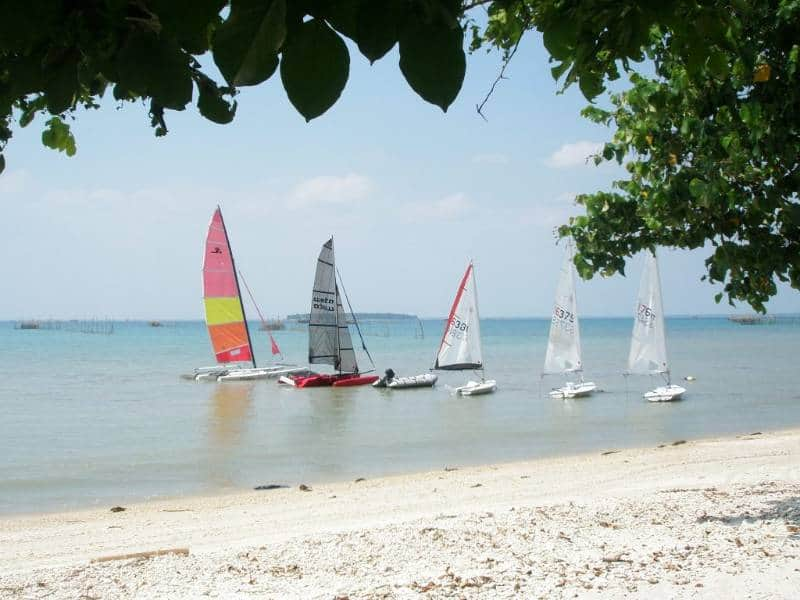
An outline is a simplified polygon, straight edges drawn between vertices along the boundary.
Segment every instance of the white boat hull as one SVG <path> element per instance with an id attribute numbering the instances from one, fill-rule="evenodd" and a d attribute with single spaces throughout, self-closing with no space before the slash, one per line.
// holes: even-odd
<path id="1" fill-rule="evenodd" d="M 495 392 L 497 387 L 496 380 L 485 380 L 480 382 L 472 381 L 468 381 L 466 385 L 456 388 L 455 393 L 465 396 L 488 394 Z"/>
<path id="2" fill-rule="evenodd" d="M 588 396 L 598 388 L 594 382 L 578 382 L 580 383 L 567 382 L 565 386 L 558 388 L 554 388 L 549 395 L 555 398 L 575 398 Z"/>
<path id="3" fill-rule="evenodd" d="M 644 398 L 651 402 L 665 402 L 679 400 L 686 391 L 686 389 L 680 386 L 673 384 L 665 386 L 661 386 L 644 394 Z"/>
<path id="4" fill-rule="evenodd" d="M 305 370 L 305 368 L 293 367 L 285 365 L 276 365 L 268 367 L 252 368 L 230 369 L 216 377 L 216 381 L 222 382 L 227 381 L 242 381 L 266 379 L 293 372 Z"/>
<path id="5" fill-rule="evenodd" d="M 385 383 L 385 387 L 391 389 L 408 389 L 434 386 L 439 377 L 434 374 L 427 373 L 421 375 L 401 377 L 396 377 Z"/>

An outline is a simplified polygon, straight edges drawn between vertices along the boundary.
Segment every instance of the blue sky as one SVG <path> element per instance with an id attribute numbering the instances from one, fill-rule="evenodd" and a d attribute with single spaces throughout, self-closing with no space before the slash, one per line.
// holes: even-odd
<path id="1" fill-rule="evenodd" d="M 498 54 L 470 55 L 463 90 L 447 114 L 418 98 L 401 77 L 396 50 L 372 66 L 351 47 L 351 77 L 339 102 L 324 116 L 307 124 L 289 103 L 277 76 L 259 88 L 242 90 L 236 120 L 226 127 L 207 122 L 193 109 L 168 115 L 169 136 L 155 139 L 144 106 L 105 102 L 103 109 L 80 114 L 73 126 L 79 151 L 72 159 L 44 148 L 40 143 L 41 119 L 16 133 L 6 153 L 7 169 L 0 179 L 0 200 L 5 214 L 0 225 L 5 257 L 0 275 L 7 286 L 0 298 L 0 320 L 29 317 L 202 318 L 200 275 L 204 234 L 215 205 L 222 205 L 236 260 L 267 315 L 307 310 L 316 256 L 323 241 L 334 234 L 339 267 L 356 310 L 445 315 L 468 258 L 474 258 L 483 316 L 549 315 L 562 253 L 553 236 L 553 228 L 580 209 L 573 205 L 574 194 L 607 188 L 622 173 L 617 167 L 585 165 L 585 158 L 609 133 L 579 116 L 585 101 L 575 88 L 559 96 L 539 36 L 528 36 L 486 109 L 487 123 L 475 111 L 500 68 Z M 660 255 L 666 313 L 675 314 L 749 312 L 713 303 L 716 288 L 702 281 L 704 252 L 662 251 Z M 579 308 L 583 315 L 629 315 L 637 292 L 640 260 L 633 260 L 626 276 L 579 283 Z M 769 306 L 772 312 L 800 312 L 800 294 L 785 287 Z"/>

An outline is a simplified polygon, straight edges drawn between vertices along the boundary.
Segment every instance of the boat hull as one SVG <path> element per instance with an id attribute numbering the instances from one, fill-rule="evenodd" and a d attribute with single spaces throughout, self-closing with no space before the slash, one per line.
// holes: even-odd
<path id="1" fill-rule="evenodd" d="M 385 387 L 389 389 L 413 389 L 417 388 L 430 387 L 434 386 L 439 377 L 434 374 L 421 374 L 421 375 L 402 377 L 398 377 L 386 382 Z"/>
<path id="2" fill-rule="evenodd" d="M 459 395 L 466 396 L 481 395 L 495 392 L 497 388 L 496 380 L 486 380 L 480 382 L 470 381 L 465 385 L 460 387 L 455 390 Z"/>
<path id="3" fill-rule="evenodd" d="M 672 385 L 662 386 L 644 394 L 644 398 L 651 402 L 666 402 L 680 400 L 687 389 L 677 385 L 671 384 Z"/>
<path id="4" fill-rule="evenodd" d="M 345 387 L 367 385 L 379 380 L 377 375 L 341 374 L 315 374 L 306 376 L 283 376 L 279 378 L 278 382 L 300 388 L 319 387 Z"/>
<path id="5" fill-rule="evenodd" d="M 589 396 L 598 388 L 594 382 L 582 382 L 578 383 L 568 382 L 565 386 L 553 389 L 550 393 L 550 396 L 556 398 L 576 398 Z"/>
<path id="6" fill-rule="evenodd" d="M 343 377 L 331 383 L 333 387 L 346 387 L 366 385 L 376 382 L 379 378 L 377 375 L 359 375 L 355 376 Z"/>

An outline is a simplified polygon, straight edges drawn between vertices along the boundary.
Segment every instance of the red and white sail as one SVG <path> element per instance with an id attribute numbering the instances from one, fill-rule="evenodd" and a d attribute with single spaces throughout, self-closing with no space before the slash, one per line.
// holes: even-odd
<path id="1" fill-rule="evenodd" d="M 444 331 L 434 368 L 449 370 L 482 369 L 483 365 L 480 335 L 480 323 L 474 265 L 470 262 L 460 282 Z"/>

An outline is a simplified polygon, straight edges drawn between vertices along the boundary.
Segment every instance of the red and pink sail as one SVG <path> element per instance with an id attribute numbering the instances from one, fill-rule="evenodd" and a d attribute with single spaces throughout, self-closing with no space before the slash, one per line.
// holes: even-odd
<path id="1" fill-rule="evenodd" d="M 245 318 L 235 265 L 221 210 L 217 207 L 210 224 L 206 241 L 203 271 L 204 300 L 207 326 L 216 358 L 219 363 L 244 362 L 251 362 L 255 365 L 248 327 Z"/>

